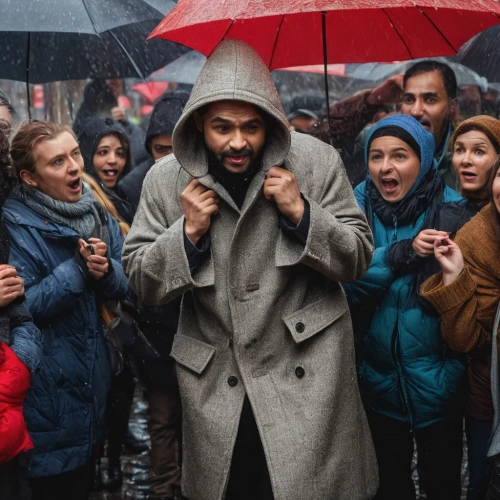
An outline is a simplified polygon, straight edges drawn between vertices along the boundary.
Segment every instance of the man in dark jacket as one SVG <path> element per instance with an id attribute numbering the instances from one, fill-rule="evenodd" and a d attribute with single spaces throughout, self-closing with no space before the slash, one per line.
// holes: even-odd
<path id="1" fill-rule="evenodd" d="M 182 113 L 185 104 L 189 96 L 188 94 L 181 93 L 177 94 L 170 94 L 163 97 L 157 102 L 151 116 L 150 122 L 146 136 L 145 147 L 150 157 L 138 166 L 128 175 L 119 182 L 118 188 L 123 196 L 136 208 L 139 202 L 142 186 L 145 176 L 156 161 L 172 153 L 172 134 L 175 126 Z"/>

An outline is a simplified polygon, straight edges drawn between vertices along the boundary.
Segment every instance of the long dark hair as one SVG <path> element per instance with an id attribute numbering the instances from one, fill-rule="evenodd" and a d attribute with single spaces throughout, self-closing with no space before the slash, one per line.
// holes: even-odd
<path id="1" fill-rule="evenodd" d="M 490 176 L 488 184 L 488 190 L 490 197 L 490 202 L 492 206 L 493 215 L 493 219 L 492 221 L 497 239 L 498 244 L 500 248 L 500 213 L 495 203 L 492 190 L 494 181 L 500 168 L 500 156 L 498 156 L 492 167 L 490 172 Z"/>
<path id="2" fill-rule="evenodd" d="M 0 209 L 16 183 L 16 176 L 12 166 L 12 162 L 9 150 L 10 147 L 8 137 L 8 133 L 10 129 L 10 125 L 6 120 L 0 119 Z"/>

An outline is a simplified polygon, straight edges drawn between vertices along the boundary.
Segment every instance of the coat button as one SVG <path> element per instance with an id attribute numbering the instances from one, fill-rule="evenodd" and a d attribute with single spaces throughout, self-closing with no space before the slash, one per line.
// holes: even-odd
<path id="1" fill-rule="evenodd" d="M 228 384 L 230 387 L 234 387 L 238 384 L 238 380 L 237 377 L 233 376 L 230 376 L 228 379 Z"/>
<path id="2" fill-rule="evenodd" d="M 296 331 L 299 333 L 303 333 L 305 329 L 305 325 L 301 322 L 298 322 L 295 326 Z"/>
<path id="3" fill-rule="evenodd" d="M 305 374 L 305 370 L 301 367 L 300 366 L 295 369 L 295 373 L 298 379 L 302 378 Z"/>

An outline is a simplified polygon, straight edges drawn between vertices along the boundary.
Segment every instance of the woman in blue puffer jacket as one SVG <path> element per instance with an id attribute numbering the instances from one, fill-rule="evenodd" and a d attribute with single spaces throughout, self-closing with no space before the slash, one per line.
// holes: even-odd
<path id="1" fill-rule="evenodd" d="M 440 318 L 424 305 L 418 295 L 419 285 L 438 270 L 433 254 L 433 242 L 437 235 L 455 233 L 473 214 L 465 199 L 445 185 L 433 165 L 434 140 L 432 135 L 412 117 L 397 115 L 382 120 L 369 131 L 365 150 L 369 174 L 367 180 L 356 188 L 355 195 L 371 226 L 376 248 L 370 268 L 361 280 L 345 288 L 351 302 L 358 347 L 360 389 L 367 411 L 379 465 L 380 487 L 377 499 L 415 500 L 415 491 L 411 475 L 411 463 L 415 439 L 419 455 L 420 485 L 429 500 L 460 500 L 461 486 L 463 385 L 465 370 L 463 360 L 446 346 L 440 334 Z"/>
<path id="2" fill-rule="evenodd" d="M 116 221 L 100 208 L 88 187 L 82 183 L 83 160 L 72 130 L 49 122 L 30 122 L 20 126 L 12 140 L 11 153 L 13 163 L 21 182 L 4 206 L 4 217 L 11 234 L 11 250 L 9 263 L 15 266 L 25 285 L 26 302 L 35 323 L 42 333 L 43 355 L 40 368 L 26 397 L 24 412 L 27 425 L 35 446 L 28 472 L 34 500 L 42 498 L 84 500 L 89 496 L 90 462 L 94 446 L 102 440 L 105 409 L 110 379 L 110 368 L 105 343 L 105 327 L 100 315 L 100 301 L 124 298 L 127 292 L 127 281 L 120 262 L 123 239 Z"/>

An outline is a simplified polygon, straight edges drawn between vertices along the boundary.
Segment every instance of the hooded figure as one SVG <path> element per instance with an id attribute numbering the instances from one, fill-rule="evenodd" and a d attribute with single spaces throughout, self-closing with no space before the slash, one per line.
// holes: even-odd
<path id="1" fill-rule="evenodd" d="M 84 168 L 85 172 L 93 176 L 105 193 L 110 199 L 115 206 L 120 216 L 130 225 L 134 215 L 134 210 L 132 206 L 123 196 L 118 187 L 118 182 L 131 172 L 132 168 L 130 145 L 128 138 L 124 130 L 120 124 L 111 118 L 102 118 L 97 117 L 86 119 L 81 125 L 78 135 L 78 140 L 84 161 Z M 97 173 L 94 167 L 94 156 L 100 142 L 106 135 L 117 135 L 126 152 L 126 161 L 125 166 L 118 178 L 114 188 L 106 187 Z"/>
<path id="2" fill-rule="evenodd" d="M 375 243 L 375 252 L 369 269 L 362 279 L 344 288 L 351 302 L 358 344 L 360 391 L 367 410 L 379 466 L 380 498 L 416 498 L 410 468 L 415 436 L 419 456 L 419 471 L 423 472 L 421 479 L 428 498 L 451 499 L 460 498 L 461 488 L 463 388 L 465 365 L 462 358 L 447 348 L 440 333 L 440 318 L 419 300 L 419 285 L 440 268 L 433 255 L 433 238 L 444 232 L 454 234 L 474 213 L 460 195 L 447 186 L 433 165 L 434 137 L 413 118 L 405 115 L 396 115 L 382 120 L 369 131 L 365 151 L 369 174 L 367 179 L 355 189 L 355 194 L 370 223 Z M 419 242 L 424 235 L 428 242 L 424 253 Z"/>
<path id="3" fill-rule="evenodd" d="M 145 179 L 140 203 L 122 257 L 132 288 L 146 304 L 164 304 L 184 293 L 181 316 L 171 355 L 176 361 L 183 411 L 183 494 L 191 500 L 256 499 L 264 496 L 247 491 L 238 495 L 228 491 L 240 480 L 253 491 L 260 486 L 247 481 L 255 456 L 244 455 L 245 440 L 262 448 L 261 460 L 268 473 L 273 492 L 265 498 L 280 500 L 369 499 L 377 492 L 377 475 L 371 439 L 357 385 L 351 320 L 341 284 L 359 279 L 367 269 L 373 251 L 368 225 L 356 202 L 337 151 L 307 135 L 291 132 L 267 67 L 253 49 L 239 40 L 226 40 L 217 47 L 204 66 L 173 134 L 174 154 L 159 161 Z M 222 164 L 206 147 L 207 132 L 201 133 L 197 124 L 202 116 L 225 103 L 252 111 L 252 123 L 227 124 L 229 135 L 233 128 L 250 135 L 265 124 L 265 143 L 243 174 L 228 172 L 227 162 Z M 211 189 L 219 200 L 218 214 L 211 217 L 209 229 L 195 246 L 189 237 L 180 194 L 195 184 L 199 182 L 198 190 Z M 295 222 L 264 195 L 272 175 L 283 175 L 301 190 L 304 202 L 302 220 Z M 233 150 L 231 162 L 236 167 L 247 160 Z M 218 120 L 217 133 L 226 134 L 225 121 Z"/>
<path id="4" fill-rule="evenodd" d="M 136 209 L 138 205 L 145 176 L 156 161 L 155 156 L 159 155 L 160 151 L 153 154 L 152 147 L 152 140 L 157 137 L 162 136 L 172 136 L 175 126 L 181 115 L 188 96 L 184 98 L 172 95 L 167 95 L 160 99 L 156 104 L 152 114 L 146 137 L 145 147 L 150 157 L 138 166 L 128 175 L 119 182 L 119 190 L 123 195 L 133 206 Z M 171 150 L 161 155 L 162 156 L 171 153 Z"/>

